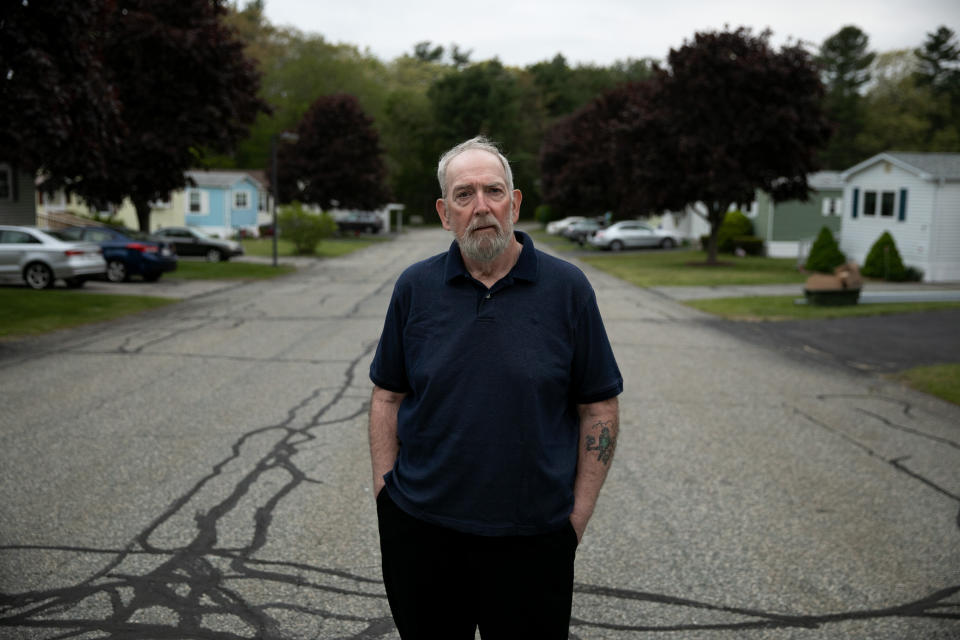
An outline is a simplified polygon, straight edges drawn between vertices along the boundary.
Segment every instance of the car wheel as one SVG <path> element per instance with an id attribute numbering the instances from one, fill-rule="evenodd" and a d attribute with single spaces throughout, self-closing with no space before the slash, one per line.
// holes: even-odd
<path id="1" fill-rule="evenodd" d="M 23 276 L 26 283 L 32 288 L 37 290 L 51 288 L 54 284 L 54 275 L 52 271 L 46 264 L 35 262 L 30 264 L 24 269 Z"/>
<path id="2" fill-rule="evenodd" d="M 623 250 L 624 246 L 622 242 L 618 240 L 615 240 L 610 243 L 609 247 L 611 251 L 617 252 Z"/>
<path id="3" fill-rule="evenodd" d="M 218 262 L 222 260 L 223 256 L 222 252 L 217 249 L 209 249 L 206 254 L 206 260 L 209 262 Z"/>
<path id="4" fill-rule="evenodd" d="M 124 282 L 129 279 L 129 273 L 125 263 L 119 260 L 110 260 L 107 265 L 106 276 L 107 280 L 115 283 Z"/>
<path id="5" fill-rule="evenodd" d="M 64 279 L 68 288 L 75 289 L 82 288 L 86 281 L 84 278 L 76 277 Z"/>
<path id="6" fill-rule="evenodd" d="M 665 238 L 660 242 L 660 247 L 664 249 L 669 249 L 674 247 L 675 243 L 673 239 L 669 238 Z"/>

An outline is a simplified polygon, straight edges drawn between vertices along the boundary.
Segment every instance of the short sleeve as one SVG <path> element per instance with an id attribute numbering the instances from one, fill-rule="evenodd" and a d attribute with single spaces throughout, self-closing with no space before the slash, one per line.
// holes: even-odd
<path id="1" fill-rule="evenodd" d="M 575 342 L 571 376 L 571 399 L 578 404 L 587 404 L 608 399 L 620 394 L 623 389 L 623 380 L 617 364 L 600 313 L 592 287 L 589 292 L 589 297 L 585 300 L 575 328 Z"/>
<path id="2" fill-rule="evenodd" d="M 405 310 L 405 297 L 402 292 L 400 280 L 395 286 L 387 312 L 383 328 L 374 358 L 371 364 L 369 375 L 372 382 L 381 388 L 398 393 L 408 393 L 410 389 L 406 370 L 403 343 L 404 322 L 407 316 Z"/>

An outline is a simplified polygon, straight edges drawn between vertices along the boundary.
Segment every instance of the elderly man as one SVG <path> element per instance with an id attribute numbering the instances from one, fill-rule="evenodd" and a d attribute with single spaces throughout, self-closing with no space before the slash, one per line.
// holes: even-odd
<path id="1" fill-rule="evenodd" d="M 575 266 L 536 250 L 529 236 L 513 230 L 523 197 L 514 187 L 509 163 L 492 143 L 478 136 L 453 148 L 440 159 L 438 174 L 442 197 L 435 204 L 443 226 L 456 237 L 447 252 L 410 266 L 397 281 L 370 374 L 374 386 L 370 414 L 370 444 L 379 523 L 384 581 L 393 616 L 402 639 L 473 639 L 478 625 L 482 638 L 566 639 L 571 611 L 574 557 L 612 460 L 618 431 L 618 396 L 623 384 L 589 282 Z"/>

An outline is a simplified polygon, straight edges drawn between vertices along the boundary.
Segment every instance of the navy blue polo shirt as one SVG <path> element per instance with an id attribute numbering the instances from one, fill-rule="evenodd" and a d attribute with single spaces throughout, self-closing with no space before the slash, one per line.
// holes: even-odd
<path id="1" fill-rule="evenodd" d="M 407 394 L 398 411 L 399 458 L 386 477 L 386 489 L 395 503 L 413 517 L 460 531 L 482 535 L 532 535 L 564 528 L 572 509 L 579 437 L 578 405 L 608 399 L 622 392 L 622 380 L 589 282 L 577 267 L 535 249 L 529 235 L 515 232 L 523 247 L 518 261 L 509 274 L 489 288 L 469 275 L 455 241 L 447 252 L 410 266 L 396 283 L 369 378 L 383 389 Z"/>

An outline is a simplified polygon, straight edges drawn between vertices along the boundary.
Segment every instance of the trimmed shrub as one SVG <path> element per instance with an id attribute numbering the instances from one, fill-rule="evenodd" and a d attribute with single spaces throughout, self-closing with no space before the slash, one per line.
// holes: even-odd
<path id="1" fill-rule="evenodd" d="M 736 210 L 727 213 L 718 231 L 717 240 L 717 248 L 720 253 L 733 253 L 737 247 L 735 240 L 739 238 L 753 237 L 753 225 L 749 218 L 740 211 Z M 708 251 L 709 235 L 705 235 L 700 238 L 702 250 Z M 745 251 L 750 252 L 746 247 L 741 247 Z M 747 243 L 752 245 L 752 241 Z"/>
<path id="2" fill-rule="evenodd" d="M 832 274 L 836 267 L 846 263 L 846 258 L 829 228 L 823 226 L 812 246 L 804 268 L 809 271 Z"/>
<path id="3" fill-rule="evenodd" d="M 907 272 L 893 238 L 889 232 L 884 232 L 872 246 L 867 256 L 861 272 L 866 277 L 880 278 L 891 281 L 904 281 L 907 277 Z"/>
<path id="4" fill-rule="evenodd" d="M 765 247 L 763 238 L 752 235 L 747 235 L 743 236 L 738 236 L 732 239 L 735 253 L 739 249 L 748 255 L 755 256 L 761 256 L 765 254 Z"/>
<path id="5" fill-rule="evenodd" d="M 322 239 L 332 236 L 336 230 L 336 223 L 330 214 L 326 212 L 318 214 L 305 211 L 299 202 L 295 202 L 290 205 L 282 207 L 278 216 L 279 234 L 293 243 L 297 254 L 306 255 L 315 253 L 316 247 Z"/>
<path id="6" fill-rule="evenodd" d="M 749 218 L 738 210 L 734 210 L 727 213 L 718 231 L 718 250 L 725 253 L 731 253 L 736 249 L 735 238 L 753 235 L 753 225 Z"/>

